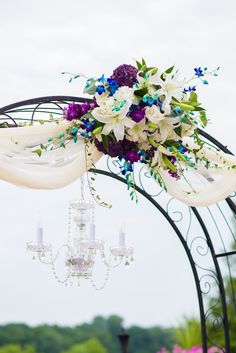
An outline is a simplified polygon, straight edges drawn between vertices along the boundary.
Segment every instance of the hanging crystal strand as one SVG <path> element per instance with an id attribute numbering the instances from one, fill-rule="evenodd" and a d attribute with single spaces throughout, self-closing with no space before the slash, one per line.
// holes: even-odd
<path id="1" fill-rule="evenodd" d="M 82 176 L 81 179 L 81 199 L 84 200 L 84 176 Z"/>
<path id="2" fill-rule="evenodd" d="M 68 212 L 68 235 L 67 240 L 68 238 L 68 244 L 70 244 L 71 238 L 71 217 L 72 209 L 71 205 L 69 205 Z"/>
<path id="3" fill-rule="evenodd" d="M 105 287 L 108 281 L 108 280 L 110 273 L 110 267 L 108 267 L 106 273 L 106 275 L 104 281 L 101 286 L 97 286 L 95 283 L 94 279 L 91 276 L 91 280 L 90 280 L 92 285 L 95 290 L 100 291 L 98 290 L 103 290 Z"/>
<path id="4" fill-rule="evenodd" d="M 69 272 L 67 272 L 64 280 L 62 280 L 58 277 L 55 266 L 55 262 L 53 260 L 53 256 L 52 251 L 50 251 L 51 263 L 52 271 L 53 275 L 57 282 L 61 284 L 65 284 L 66 287 L 67 285 L 67 283 L 70 275 Z"/>

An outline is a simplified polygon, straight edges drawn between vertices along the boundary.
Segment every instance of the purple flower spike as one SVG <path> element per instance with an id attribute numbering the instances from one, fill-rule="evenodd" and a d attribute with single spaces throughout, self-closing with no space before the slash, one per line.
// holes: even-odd
<path id="1" fill-rule="evenodd" d="M 88 103 L 85 103 L 81 104 L 82 115 L 86 114 L 91 108 L 90 109 L 90 104 Z"/>
<path id="2" fill-rule="evenodd" d="M 133 112 L 130 113 L 130 117 L 133 118 L 131 119 L 137 123 L 141 121 L 145 116 L 145 111 L 143 109 L 137 108 L 131 111 Z"/>
<path id="3" fill-rule="evenodd" d="M 64 109 L 63 114 L 65 119 L 69 121 L 71 121 L 75 119 L 78 119 L 83 115 L 81 106 L 77 104 L 73 103 L 71 103 L 65 108 Z"/>
<path id="4" fill-rule="evenodd" d="M 117 82 L 120 86 L 127 86 L 132 88 L 134 83 L 138 82 L 137 81 L 137 75 L 138 71 L 135 67 L 131 65 L 130 65 L 125 64 L 121 65 L 114 70 L 112 75 L 111 78 Z"/>

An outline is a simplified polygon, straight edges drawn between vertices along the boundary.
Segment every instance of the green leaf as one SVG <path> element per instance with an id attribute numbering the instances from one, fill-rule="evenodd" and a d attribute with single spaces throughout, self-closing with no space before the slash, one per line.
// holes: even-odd
<path id="1" fill-rule="evenodd" d="M 36 154 L 37 154 L 40 158 L 42 154 L 42 150 L 40 149 L 35 150 L 31 151 Z"/>
<path id="2" fill-rule="evenodd" d="M 158 72 L 158 68 L 154 68 L 150 70 L 150 74 L 153 76 L 154 75 Z"/>
<path id="3" fill-rule="evenodd" d="M 148 93 L 148 89 L 146 87 L 138 90 L 136 90 L 134 91 L 134 95 L 139 97 L 143 97 L 144 95 Z"/>
<path id="4" fill-rule="evenodd" d="M 149 137 L 149 141 L 150 143 L 153 147 L 158 148 L 159 145 L 157 144 L 153 137 Z"/>
<path id="5" fill-rule="evenodd" d="M 189 104 L 183 103 L 180 102 L 179 104 L 180 108 L 184 110 L 191 111 L 195 110 L 196 108 Z"/>
<path id="6" fill-rule="evenodd" d="M 140 70 L 142 66 L 142 64 L 136 60 L 135 59 L 138 70 Z"/>
<path id="7" fill-rule="evenodd" d="M 182 131 L 181 126 L 178 127 L 174 129 L 174 130 L 177 135 L 181 137 Z"/>
<path id="8" fill-rule="evenodd" d="M 198 101 L 198 97 L 196 93 L 195 92 L 191 92 L 190 95 L 189 101 L 192 103 L 196 103 Z"/>
<path id="9" fill-rule="evenodd" d="M 146 66 L 146 63 L 143 57 L 142 59 L 142 66 Z"/>
<path id="10" fill-rule="evenodd" d="M 200 111 L 200 119 L 203 126 L 203 127 L 207 127 L 206 126 L 208 122 L 206 115 L 206 112 L 204 111 Z"/>
<path id="11" fill-rule="evenodd" d="M 174 65 L 172 66 L 165 71 L 166 74 L 170 74 L 173 70 L 174 69 Z"/>
<path id="12" fill-rule="evenodd" d="M 148 126 L 149 127 L 153 129 L 157 129 L 158 127 L 158 125 L 150 121 L 149 120 L 147 124 Z"/>
<path id="13" fill-rule="evenodd" d="M 96 87 L 97 86 L 93 85 L 89 87 L 85 87 L 83 91 L 84 94 L 95 95 L 96 91 Z"/>
<path id="14" fill-rule="evenodd" d="M 168 158 L 167 156 L 163 155 L 162 154 L 162 158 L 167 167 L 171 170 L 176 173 L 177 171 L 177 169 L 176 168 Z"/>
<path id="15" fill-rule="evenodd" d="M 102 139 L 103 145 L 106 151 L 108 152 L 109 150 L 109 140 L 107 135 L 102 135 Z"/>
<path id="16" fill-rule="evenodd" d="M 103 126 L 101 126 L 97 127 L 97 128 L 93 130 L 93 135 L 95 135 L 101 132 L 103 128 Z"/>
<path id="17" fill-rule="evenodd" d="M 201 107 L 195 107 L 195 109 L 193 110 L 198 111 L 205 111 L 205 109 Z"/>
<path id="18" fill-rule="evenodd" d="M 192 121 L 190 120 L 188 116 L 184 114 L 184 115 L 181 116 L 181 122 L 182 122 L 189 125 L 193 125 Z"/>

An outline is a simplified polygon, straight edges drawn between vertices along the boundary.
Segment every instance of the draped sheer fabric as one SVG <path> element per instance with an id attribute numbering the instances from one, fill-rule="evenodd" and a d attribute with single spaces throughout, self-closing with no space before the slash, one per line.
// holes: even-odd
<path id="1" fill-rule="evenodd" d="M 64 148 L 60 148 L 49 151 L 44 151 L 41 157 L 31 151 L 36 149 L 38 145 L 47 143 L 50 137 L 58 136 L 61 132 L 65 131 L 68 126 L 67 121 L 63 121 L 58 124 L 50 123 L 48 124 L 14 128 L 6 128 L 0 129 L 0 178 L 16 185 L 37 189 L 54 189 L 61 188 L 71 183 L 82 175 L 91 167 L 92 163 L 96 163 L 100 158 L 102 154 L 98 152 L 95 146 L 90 146 L 86 159 L 85 146 L 83 139 L 77 141 L 77 143 L 71 142 Z"/>
<path id="2" fill-rule="evenodd" d="M 3 180 L 19 186 L 37 189 L 54 189 L 61 188 L 69 184 L 81 176 L 94 164 L 103 156 L 94 145 L 89 145 L 89 150 L 86 157 L 84 140 L 81 138 L 76 144 L 72 141 L 64 148 L 59 148 L 49 151 L 44 151 L 41 157 L 32 152 L 38 145 L 46 143 L 50 137 L 58 136 L 58 134 L 66 130 L 69 123 L 64 120 L 59 123 L 46 123 L 43 125 L 38 125 L 16 128 L 4 128 L 0 129 L 0 178 Z M 200 163 L 198 169 L 188 171 L 184 180 L 175 181 L 166 171 L 159 169 L 159 171 L 167 188 L 167 192 L 177 199 L 190 206 L 208 206 L 226 198 L 236 189 L 236 170 L 231 166 L 236 165 L 236 157 L 231 155 L 205 148 L 199 152 L 212 162 L 222 166 L 223 168 L 214 167 L 206 169 Z"/>

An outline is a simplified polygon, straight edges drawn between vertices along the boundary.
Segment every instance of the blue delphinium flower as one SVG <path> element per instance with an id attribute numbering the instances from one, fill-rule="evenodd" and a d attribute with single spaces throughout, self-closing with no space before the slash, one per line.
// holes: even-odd
<path id="1" fill-rule="evenodd" d="M 154 97 L 148 95 L 144 95 L 142 101 L 147 105 L 151 107 L 153 104 L 157 104 L 158 103 L 158 99 L 156 95 L 152 96 Z"/>
<path id="2" fill-rule="evenodd" d="M 177 148 L 178 152 L 180 152 L 182 154 L 186 153 L 187 151 L 188 153 L 188 149 L 184 146 L 182 145 Z"/>
<path id="3" fill-rule="evenodd" d="M 105 83 L 106 79 L 104 73 L 99 79 L 98 77 L 98 81 L 104 83 Z"/>
<path id="4" fill-rule="evenodd" d="M 94 127 L 95 121 L 89 121 L 89 119 L 85 118 L 83 118 L 82 121 L 83 125 L 82 123 L 80 127 L 84 130 L 86 130 L 86 132 L 90 132 L 92 131 Z"/>
<path id="5" fill-rule="evenodd" d="M 125 162 L 121 168 L 121 172 L 123 176 L 124 175 L 128 172 L 132 172 L 133 170 L 133 166 L 130 162 L 126 161 Z"/>
<path id="6" fill-rule="evenodd" d="M 118 88 L 119 86 L 116 80 L 112 79 L 113 78 L 109 78 L 108 77 L 107 82 L 109 86 L 108 89 L 110 93 L 111 97 L 113 95 Z"/>
<path id="7" fill-rule="evenodd" d="M 96 88 L 96 92 L 100 95 L 105 92 L 105 87 L 102 85 L 98 85 Z"/>
<path id="8" fill-rule="evenodd" d="M 204 76 L 203 69 L 202 71 L 201 67 L 197 68 L 194 68 L 195 74 L 197 77 L 201 77 Z"/>
<path id="9" fill-rule="evenodd" d="M 179 106 L 176 106 L 173 110 L 174 115 L 179 116 L 177 115 L 181 115 L 183 111 L 182 110 Z"/>
<path id="10" fill-rule="evenodd" d="M 75 127 L 74 126 L 71 132 L 71 135 L 76 136 L 78 132 L 78 129 Z"/>
<path id="11" fill-rule="evenodd" d="M 189 86 L 188 88 L 184 88 L 183 93 L 192 92 L 196 91 L 196 86 Z"/>

